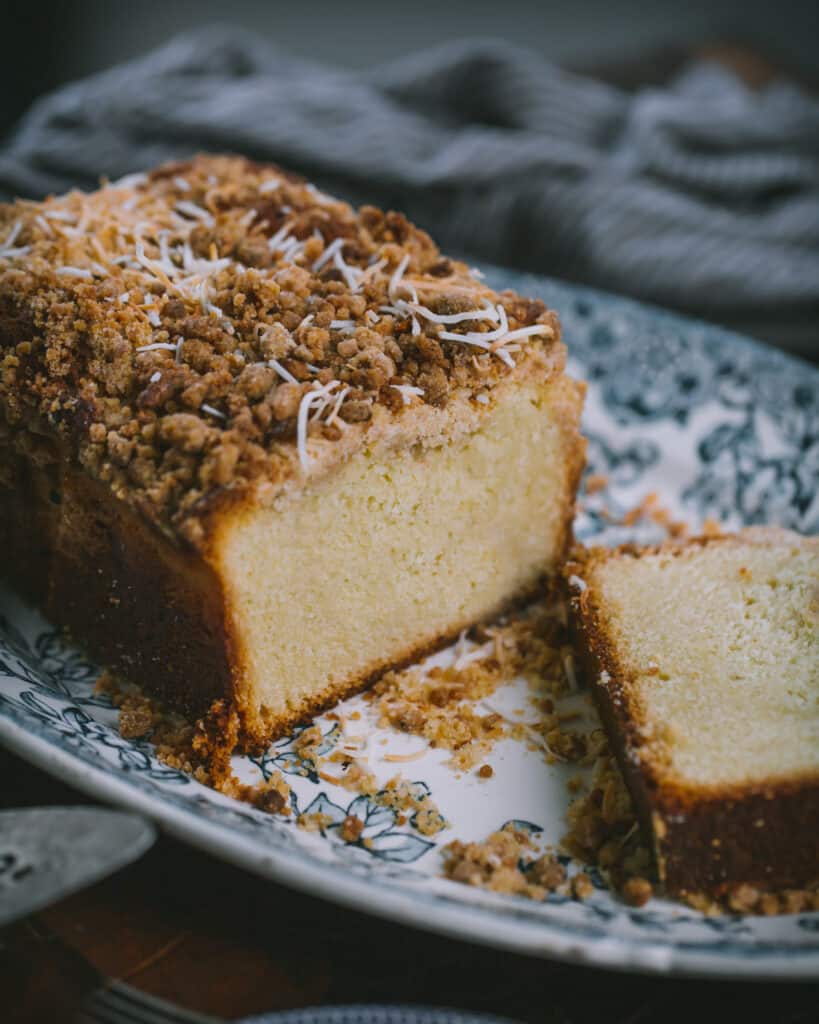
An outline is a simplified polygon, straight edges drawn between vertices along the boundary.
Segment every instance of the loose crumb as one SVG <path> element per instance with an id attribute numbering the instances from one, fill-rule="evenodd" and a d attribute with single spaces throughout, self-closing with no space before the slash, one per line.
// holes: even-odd
<path id="1" fill-rule="evenodd" d="M 491 697 L 500 684 L 522 674 L 538 696 L 545 693 L 560 694 L 568 692 L 567 662 L 563 654 L 566 644 L 566 612 L 562 603 L 553 599 L 534 604 L 519 615 L 493 626 L 479 627 L 474 631 L 473 648 L 457 651 L 452 665 L 387 673 L 365 697 L 375 707 L 379 725 L 426 738 L 430 746 L 451 751 L 449 766 L 460 772 L 471 770 L 480 764 L 498 741 L 507 737 L 538 740 L 545 753 L 562 759 L 585 756 L 576 744 L 572 749 L 555 752 L 550 749 L 541 723 L 534 727 L 510 720 L 480 703 Z M 463 637 L 460 646 L 467 648 Z"/>
<path id="2" fill-rule="evenodd" d="M 721 525 L 718 521 L 708 516 L 704 521 L 702 525 L 701 534 L 705 537 L 719 537 L 723 533 Z"/>
<path id="3" fill-rule="evenodd" d="M 604 474 L 591 474 L 586 478 L 585 485 L 585 490 L 587 494 L 592 495 L 606 488 L 609 482 L 608 477 Z"/>
<path id="4" fill-rule="evenodd" d="M 513 823 L 509 823 L 500 830 L 493 833 L 481 842 L 465 843 L 456 839 L 442 850 L 445 877 L 465 884 L 495 892 L 519 895 L 535 900 L 543 900 L 548 892 L 555 891 L 565 880 L 565 870 L 553 856 L 545 855 L 535 858 L 530 856 L 533 846 L 530 836 L 524 831 L 516 828 Z"/>
<path id="5" fill-rule="evenodd" d="M 671 511 L 659 504 L 659 496 L 654 492 L 650 492 L 635 506 L 624 514 L 620 520 L 621 525 L 632 526 L 643 520 L 648 520 L 663 528 L 669 537 L 673 539 L 679 539 L 685 537 L 689 534 L 689 527 L 685 522 L 673 519 Z"/>
<path id="6" fill-rule="evenodd" d="M 306 831 L 313 832 L 322 832 L 328 828 L 332 823 L 333 819 L 330 815 L 317 812 L 309 814 L 301 814 L 297 819 L 297 825 Z"/>
<path id="7" fill-rule="evenodd" d="M 339 835 L 347 843 L 356 843 L 360 838 L 364 828 L 364 823 L 361 819 L 354 815 L 348 815 L 342 823 L 339 829 Z"/>
<path id="8" fill-rule="evenodd" d="M 578 901 L 584 901 L 588 899 L 593 895 L 594 889 L 593 883 L 587 874 L 581 872 L 573 877 L 571 881 L 571 888 L 572 894 Z"/>
<path id="9" fill-rule="evenodd" d="M 644 906 L 651 898 L 653 894 L 653 887 L 650 881 L 642 877 L 638 876 L 627 880 L 624 884 L 621 891 L 624 900 L 629 904 L 636 907 Z"/>

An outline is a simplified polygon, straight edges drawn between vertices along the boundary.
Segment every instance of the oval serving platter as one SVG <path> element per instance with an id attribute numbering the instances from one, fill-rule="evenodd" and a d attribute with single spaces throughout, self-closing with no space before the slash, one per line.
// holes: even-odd
<path id="1" fill-rule="evenodd" d="M 57 631 L 8 591 L 0 591 L 0 741 L 23 757 L 94 797 L 147 814 L 173 835 L 259 875 L 392 920 L 504 949 L 614 969 L 720 977 L 815 978 L 819 972 L 819 912 L 777 917 L 705 916 L 678 904 L 656 900 L 636 910 L 613 898 L 594 871 L 595 894 L 583 904 L 552 894 L 543 902 L 481 891 L 441 878 L 440 848 L 453 839 L 478 840 L 512 819 L 535 831 L 549 844 L 563 834 L 568 800 L 564 765 L 548 766 L 522 743 L 503 740 L 492 753 L 493 778 L 457 777 L 444 764 L 445 752 L 432 750 L 402 767 L 402 775 L 432 797 L 451 826 L 431 837 L 387 809 L 327 782 L 297 763 L 292 737 L 271 746 L 262 759 L 237 759 L 237 771 L 245 780 L 257 779 L 274 768 L 286 772 L 296 812 L 323 812 L 329 823 L 322 834 L 298 829 L 291 818 L 269 815 L 210 790 L 154 758 L 149 742 L 120 738 L 110 703 L 92 692 L 96 671 L 78 652 L 64 646 Z M 658 526 L 612 526 L 652 491 L 676 517 L 695 527 L 709 516 L 729 527 L 773 522 L 807 534 L 819 533 L 819 370 L 721 329 L 609 295 L 533 276 L 488 267 L 490 284 L 541 298 L 559 312 L 570 353 L 570 372 L 590 383 L 583 426 L 589 441 L 587 474 L 605 474 L 607 488 L 582 497 L 576 528 L 578 539 L 608 543 L 659 540 Z M 338 826 L 349 813 L 365 822 L 360 842 L 349 844 L 338 838 Z M 513 705 L 523 697 L 522 683 L 509 683 L 493 699 Z M 390 735 L 391 753 L 418 748 L 418 738 Z M 395 764 L 379 763 L 377 753 L 370 765 L 381 783 L 395 774 Z M 337 740 L 332 721 L 319 719 L 328 753 Z"/>

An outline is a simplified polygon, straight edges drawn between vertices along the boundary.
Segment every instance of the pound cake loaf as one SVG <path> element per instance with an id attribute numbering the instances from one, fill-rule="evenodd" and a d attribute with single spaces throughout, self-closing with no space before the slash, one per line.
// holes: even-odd
<path id="1" fill-rule="evenodd" d="M 0 212 L 0 524 L 3 572 L 105 665 L 189 715 L 206 715 L 213 734 L 250 751 L 395 666 L 406 663 L 533 591 L 555 572 L 565 554 L 584 449 L 578 428 L 583 388 L 566 377 L 557 319 L 542 303 L 490 290 L 474 271 L 441 255 L 431 239 L 399 214 L 347 206 L 288 173 L 239 158 L 203 156 L 83 193 L 5 206 Z"/>
<path id="2" fill-rule="evenodd" d="M 655 855 L 659 877 L 669 892 L 681 895 L 726 894 L 742 884 L 776 890 L 819 882 L 819 538 L 805 538 L 777 528 L 751 528 L 739 533 L 651 549 L 593 549 L 567 567 L 572 617 L 585 670 Z"/>

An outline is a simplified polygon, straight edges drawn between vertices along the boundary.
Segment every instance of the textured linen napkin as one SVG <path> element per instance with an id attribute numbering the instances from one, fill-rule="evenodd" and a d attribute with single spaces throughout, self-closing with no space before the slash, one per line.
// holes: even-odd
<path id="1" fill-rule="evenodd" d="M 664 89 L 648 88 L 632 93 L 561 71 L 531 52 L 493 41 L 476 40 L 444 45 L 362 71 L 343 70 L 297 59 L 245 31 L 215 25 L 176 38 L 147 56 L 65 87 L 35 104 L 0 150 L 0 192 L 34 197 L 72 186 L 92 187 L 102 174 L 111 178 L 201 150 L 231 151 L 281 163 L 348 199 L 403 209 L 449 250 L 626 293 L 727 324 L 796 351 L 819 358 L 819 102 L 783 81 L 754 93 L 723 68 L 705 62 L 691 67 Z"/>

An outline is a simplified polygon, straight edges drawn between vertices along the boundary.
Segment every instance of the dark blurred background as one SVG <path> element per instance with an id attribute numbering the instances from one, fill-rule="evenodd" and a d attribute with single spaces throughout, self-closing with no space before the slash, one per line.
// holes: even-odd
<path id="1" fill-rule="evenodd" d="M 286 164 L 342 197 L 404 210 L 451 252 L 595 285 L 715 321 L 819 361 L 819 0 L 448 0 L 285 0 L 165 0 L 42 0 L 5 3 L 0 91 L 0 193 L 33 196 L 82 185 L 202 149 L 236 150 Z M 159 58 L 84 89 L 71 100 L 48 104 L 12 140 L 12 127 L 37 98 L 71 82 L 151 52 L 183 32 L 195 57 L 172 57 L 176 79 Z M 404 149 L 386 143 L 398 124 L 402 125 Z M 527 164 L 507 160 L 511 146 L 529 155 Z M 234 26 L 246 33 L 224 44 L 226 58 L 219 47 Z"/>
<path id="2" fill-rule="evenodd" d="M 195 0 L 72 0 L 23 2 L 4 3 L 3 59 L 0 63 L 0 131 L 5 131 L 36 97 L 60 84 L 141 54 L 188 27 L 227 20 L 251 29 L 296 55 L 361 68 L 443 41 L 473 36 L 495 37 L 532 48 L 563 67 L 592 72 L 627 85 L 662 79 L 685 55 L 714 44 L 729 44 L 755 54 L 805 83 L 819 84 L 819 3 L 815 0 L 545 0 L 472 0 L 468 3 L 431 0 L 391 3 L 384 0 Z"/>

